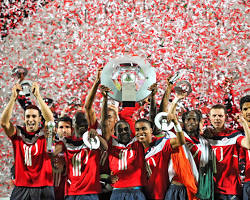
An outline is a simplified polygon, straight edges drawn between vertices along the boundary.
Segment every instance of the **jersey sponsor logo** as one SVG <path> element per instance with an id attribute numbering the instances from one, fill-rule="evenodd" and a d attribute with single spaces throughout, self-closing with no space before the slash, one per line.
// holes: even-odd
<path id="1" fill-rule="evenodd" d="M 74 154 L 74 155 L 72 159 L 73 171 L 73 176 L 81 176 L 81 152 L 79 153 Z"/>
<path id="2" fill-rule="evenodd" d="M 130 149 L 122 149 L 119 154 L 119 158 L 118 167 L 119 170 L 127 170 L 127 165 L 128 159 L 132 158 L 134 155 L 134 153 L 132 149 L 128 150 Z"/>
<path id="3" fill-rule="evenodd" d="M 216 147 L 218 148 L 214 148 L 213 151 L 218 162 L 222 162 L 224 158 L 223 157 L 223 147 Z"/>
<path id="4" fill-rule="evenodd" d="M 156 163 L 153 157 L 151 157 L 147 160 L 146 165 L 146 169 L 148 177 L 148 178 L 152 175 L 152 171 L 150 165 L 150 160 L 151 160 L 154 167 L 156 167 Z"/>
<path id="5" fill-rule="evenodd" d="M 37 155 L 38 151 L 38 146 L 36 142 L 35 145 L 27 146 L 29 145 L 23 144 L 23 147 L 25 159 L 24 162 L 25 160 L 25 165 L 28 166 L 32 166 L 32 152 L 31 154 L 32 150 L 32 147 L 35 146 L 35 151 L 34 155 Z"/>
<path id="6" fill-rule="evenodd" d="M 73 176 L 81 176 L 82 160 L 82 151 L 78 152 L 80 153 L 75 153 L 72 158 L 72 166 Z M 82 164 L 86 165 L 88 161 L 88 152 L 85 148 L 84 150 L 86 154 L 85 162 Z"/>

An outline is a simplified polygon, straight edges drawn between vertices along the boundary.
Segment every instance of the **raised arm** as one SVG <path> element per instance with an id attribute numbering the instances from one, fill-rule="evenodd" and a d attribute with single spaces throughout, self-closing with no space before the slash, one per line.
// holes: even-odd
<path id="1" fill-rule="evenodd" d="M 176 134 L 176 138 L 172 138 L 170 139 L 170 143 L 173 149 L 178 147 L 184 144 L 185 144 L 186 141 L 185 140 L 184 134 L 180 125 L 175 114 L 173 116 L 173 121 L 175 126 Z"/>
<path id="2" fill-rule="evenodd" d="M 159 112 L 168 112 L 168 108 L 167 110 L 168 106 L 169 100 L 172 88 L 173 88 L 173 84 L 169 82 L 169 81 L 172 76 L 169 76 L 166 81 L 167 84 L 166 85 L 167 87 L 162 99 L 160 106 Z"/>
<path id="3" fill-rule="evenodd" d="M 46 122 L 53 121 L 54 121 L 53 113 L 52 112 L 41 96 L 40 93 L 38 84 L 35 81 L 32 86 L 32 91 L 37 100 L 41 110 L 43 118 L 44 118 Z"/>
<path id="4" fill-rule="evenodd" d="M 240 113 L 238 120 L 238 121 L 242 126 L 244 130 L 245 136 L 242 140 L 241 142 L 241 146 L 247 149 L 250 149 L 250 130 L 247 122 L 241 114 Z"/>
<path id="5" fill-rule="evenodd" d="M 110 138 L 112 134 L 111 131 L 110 127 L 108 125 L 108 105 L 107 100 L 108 102 L 108 97 L 107 93 L 110 92 L 110 89 L 102 85 L 101 88 L 101 92 L 103 96 L 103 100 L 101 114 L 101 125 L 103 136 L 107 142 Z"/>
<path id="6" fill-rule="evenodd" d="M 0 123 L 4 130 L 5 134 L 9 137 L 11 137 L 15 132 L 15 128 L 11 122 L 10 121 L 12 114 L 13 110 L 18 94 L 18 90 L 22 90 L 21 85 L 19 84 L 15 84 L 12 89 L 12 94 L 8 103 L 3 112 L 1 116 Z"/>
<path id="7" fill-rule="evenodd" d="M 157 113 L 157 109 L 156 104 L 155 96 L 157 92 L 157 83 L 155 83 L 149 87 L 148 90 L 152 91 L 150 97 L 150 111 L 149 120 L 152 122 L 154 122 L 154 119 Z"/>
<path id="8" fill-rule="evenodd" d="M 85 109 L 87 119 L 90 127 L 94 125 L 96 121 L 96 115 L 93 107 L 93 103 L 95 98 L 98 87 L 100 83 L 101 74 L 103 67 L 99 68 L 97 73 L 96 78 L 92 87 L 86 99 L 84 107 Z"/>

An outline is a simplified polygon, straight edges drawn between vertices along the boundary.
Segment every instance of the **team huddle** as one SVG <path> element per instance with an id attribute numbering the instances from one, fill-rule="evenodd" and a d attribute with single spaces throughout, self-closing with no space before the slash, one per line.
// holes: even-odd
<path id="1" fill-rule="evenodd" d="M 189 109 L 182 113 L 181 120 L 177 115 L 177 104 L 188 96 L 185 91 L 177 93 L 171 102 L 170 95 L 174 84 L 166 80 L 166 88 L 160 106 L 156 106 L 157 83 L 148 88 L 152 92 L 148 98 L 149 114 L 147 118 L 134 118 L 134 112 L 138 112 L 139 106 L 121 108 L 111 103 L 108 94 L 111 90 L 100 83 L 102 69 L 99 69 L 94 82 L 84 102 L 84 106 L 71 117 L 70 113 L 65 112 L 60 115 L 53 113 L 45 100 L 41 97 L 38 84 L 34 82 L 31 90 L 39 106 L 31 104 L 27 98 L 18 94 L 23 89 L 18 83 L 13 86 L 10 100 L 1 115 L 0 123 L 4 131 L 11 141 L 14 149 L 14 187 L 10 200 L 94 200 L 98 199 L 127 200 L 161 199 L 170 200 L 214 199 L 219 200 L 250 200 L 250 192 L 250 94 L 240 98 L 240 111 L 233 117 L 238 125 L 235 130 L 224 127 L 229 113 L 225 105 L 219 104 L 213 105 L 209 112 L 210 127 L 204 128 L 202 114 L 200 110 Z M 24 110 L 24 126 L 14 125 L 11 121 L 13 110 L 17 99 Z M 98 87 L 102 94 L 101 116 L 99 121 L 94 105 Z M 51 121 L 56 124 L 52 131 L 52 148 L 48 152 Z M 91 146 L 88 141 L 100 142 L 97 148 Z M 158 122 L 154 121 L 158 113 L 164 113 Z M 165 126 L 172 124 L 170 128 Z"/>

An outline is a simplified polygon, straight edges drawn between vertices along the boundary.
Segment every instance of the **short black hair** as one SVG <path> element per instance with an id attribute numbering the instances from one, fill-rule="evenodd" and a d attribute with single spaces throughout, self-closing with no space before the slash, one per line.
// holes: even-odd
<path id="1" fill-rule="evenodd" d="M 72 120 L 69 116 L 65 115 L 64 116 L 59 118 L 57 121 L 57 128 L 60 121 L 65 122 L 69 122 L 71 125 L 72 128 Z"/>
<path id="2" fill-rule="evenodd" d="M 213 105 L 210 110 L 211 111 L 213 109 L 223 109 L 226 116 L 227 112 L 227 110 L 225 106 L 222 104 L 215 104 L 217 105 Z"/>
<path id="3" fill-rule="evenodd" d="M 198 110 L 194 109 L 196 110 L 191 110 L 187 111 L 182 114 L 182 122 L 184 123 L 187 116 L 190 112 L 195 112 L 196 116 L 197 115 L 199 122 L 200 122 L 202 118 L 202 114 L 200 110 Z"/>
<path id="4" fill-rule="evenodd" d="M 36 105 L 30 104 L 32 105 L 27 105 L 29 106 L 25 107 L 25 111 L 29 109 L 33 109 L 38 111 L 40 117 L 41 115 L 41 111 Z"/>
<path id="5" fill-rule="evenodd" d="M 247 95 L 243 97 L 240 99 L 240 110 L 242 110 L 243 104 L 249 102 L 250 102 L 250 95 Z"/>
<path id="6" fill-rule="evenodd" d="M 153 123 L 150 121 L 144 118 L 140 118 L 142 119 L 138 119 L 135 123 L 135 125 L 140 122 L 147 123 L 150 127 L 151 129 L 153 127 Z"/>

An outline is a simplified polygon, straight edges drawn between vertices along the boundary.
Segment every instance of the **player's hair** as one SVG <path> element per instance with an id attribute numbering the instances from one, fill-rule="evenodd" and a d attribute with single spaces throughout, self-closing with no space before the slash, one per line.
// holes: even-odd
<path id="1" fill-rule="evenodd" d="M 250 95 L 247 95 L 245 96 L 240 99 L 240 108 L 242 111 L 243 104 L 249 102 L 250 102 Z"/>
<path id="2" fill-rule="evenodd" d="M 153 127 L 153 123 L 150 121 L 144 118 L 140 118 L 142 119 L 138 119 L 135 123 L 136 124 L 140 122 L 147 123 L 150 127 L 151 129 Z"/>
<path id="3" fill-rule="evenodd" d="M 25 111 L 29 109 L 33 109 L 38 111 L 39 115 L 40 116 L 41 116 L 41 112 L 39 108 L 35 105 L 31 105 L 33 104 L 29 105 L 25 108 Z"/>
<path id="4" fill-rule="evenodd" d="M 212 108 L 211 106 L 210 113 L 212 109 L 223 109 L 226 116 L 227 112 L 226 107 L 224 105 L 220 104 L 215 104 L 217 105 L 213 105 Z"/>
<path id="5" fill-rule="evenodd" d="M 69 116 L 65 115 L 64 116 L 59 118 L 57 121 L 57 128 L 60 121 L 61 123 L 61 121 L 64 122 L 69 122 L 72 128 L 72 120 Z"/>

